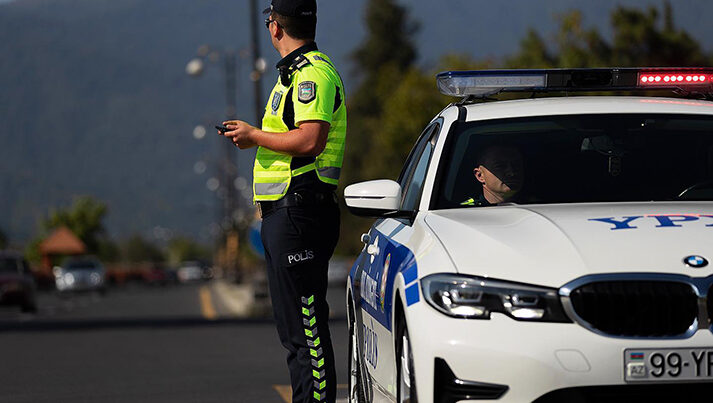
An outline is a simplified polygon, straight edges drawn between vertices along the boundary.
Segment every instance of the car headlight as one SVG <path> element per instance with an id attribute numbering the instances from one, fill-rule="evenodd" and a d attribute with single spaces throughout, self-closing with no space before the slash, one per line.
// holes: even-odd
<path id="1" fill-rule="evenodd" d="M 421 279 L 421 284 L 424 297 L 429 304 L 439 311 L 449 316 L 472 319 L 489 319 L 492 312 L 502 313 L 514 319 L 524 321 L 557 322 L 572 322 L 565 313 L 559 298 L 557 289 L 477 277 L 451 274 L 434 274 Z"/>
<path id="2" fill-rule="evenodd" d="M 75 282 L 75 278 L 73 274 L 71 273 L 65 273 L 63 276 L 64 281 L 66 285 L 71 285 Z"/>

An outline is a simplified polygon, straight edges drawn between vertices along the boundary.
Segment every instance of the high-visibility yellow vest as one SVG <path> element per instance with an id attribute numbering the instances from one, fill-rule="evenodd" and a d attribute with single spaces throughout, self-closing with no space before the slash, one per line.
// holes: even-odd
<path id="1" fill-rule="evenodd" d="M 286 86 L 279 77 L 267 103 L 262 123 L 262 130 L 268 132 L 284 133 L 299 126 L 301 122 L 318 120 L 330 123 L 326 146 L 323 152 L 316 157 L 314 163 L 291 170 L 292 157 L 263 147 L 259 147 L 255 158 L 253 188 L 255 201 L 273 201 L 281 199 L 286 193 L 293 177 L 315 170 L 319 180 L 337 186 L 343 161 L 346 132 L 346 112 L 344 87 L 341 78 L 327 56 L 318 51 L 310 51 L 296 58 L 291 67 L 292 71 L 289 81 Z M 284 122 L 285 106 L 290 99 L 294 112 L 294 122 Z M 295 125 L 288 128 L 288 123 Z"/>

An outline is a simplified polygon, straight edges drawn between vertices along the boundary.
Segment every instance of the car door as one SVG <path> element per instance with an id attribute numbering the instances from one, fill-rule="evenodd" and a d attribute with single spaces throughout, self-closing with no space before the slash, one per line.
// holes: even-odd
<path id="1" fill-rule="evenodd" d="M 396 394 L 396 371 L 392 336 L 393 326 L 393 293 L 394 281 L 399 273 L 412 267 L 415 259 L 408 246 L 408 242 L 413 232 L 413 218 L 420 200 L 427 171 L 441 125 L 439 120 L 427 126 L 409 156 L 398 181 L 402 189 L 402 198 L 400 210 L 414 212 L 411 218 L 389 218 L 377 220 L 370 230 L 363 250 L 356 266 L 360 266 L 359 281 L 357 324 L 362 348 L 362 357 L 369 379 L 373 381 L 373 401 L 387 401 Z M 407 276 L 415 278 L 410 271 Z M 412 286 L 417 288 L 417 281 Z"/>

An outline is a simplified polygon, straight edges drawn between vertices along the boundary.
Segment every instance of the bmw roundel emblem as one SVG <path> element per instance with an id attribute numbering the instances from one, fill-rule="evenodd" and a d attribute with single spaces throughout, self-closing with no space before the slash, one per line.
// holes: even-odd
<path id="1" fill-rule="evenodd" d="M 708 261 L 704 257 L 696 255 L 691 255 L 693 256 L 688 256 L 683 259 L 684 263 L 688 266 L 694 268 L 700 268 L 704 267 L 708 265 Z"/>

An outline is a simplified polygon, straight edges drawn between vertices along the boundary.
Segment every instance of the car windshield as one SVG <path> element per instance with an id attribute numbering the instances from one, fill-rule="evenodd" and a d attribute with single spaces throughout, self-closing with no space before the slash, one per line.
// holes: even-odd
<path id="1" fill-rule="evenodd" d="M 18 271 L 18 262 L 16 259 L 10 258 L 6 258 L 0 257 L 0 273 L 17 273 Z"/>
<path id="2" fill-rule="evenodd" d="M 687 115 L 606 114 L 507 119 L 467 123 L 456 126 L 444 149 L 436 193 L 435 209 L 441 209 L 490 205 L 491 200 L 483 193 L 499 193 L 502 202 L 519 204 L 688 200 L 713 200 L 713 118 Z M 486 176 L 480 167 L 484 167 L 494 175 Z M 489 199 L 485 204 L 476 201 Z"/>

